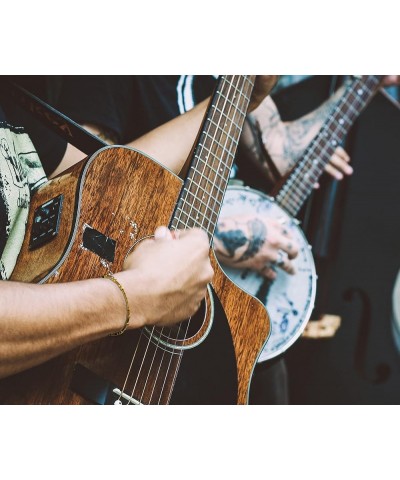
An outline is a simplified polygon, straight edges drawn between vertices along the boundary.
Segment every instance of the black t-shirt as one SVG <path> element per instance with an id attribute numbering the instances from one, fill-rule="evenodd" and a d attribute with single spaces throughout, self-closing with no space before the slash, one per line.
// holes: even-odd
<path id="1" fill-rule="evenodd" d="M 111 132 L 117 143 L 125 144 L 137 138 L 147 132 L 188 110 L 211 94 L 215 85 L 215 76 L 197 76 L 187 75 L 163 76 L 159 75 L 133 76 L 67 76 L 63 77 L 57 108 L 68 116 L 79 123 L 95 124 L 104 129 L 106 133 Z"/>
<path id="2" fill-rule="evenodd" d="M 4 91 L 1 100 L 2 106 L 10 123 L 14 125 L 23 125 L 25 130 L 33 143 L 45 170 L 48 175 L 53 172 L 62 159 L 64 155 L 67 145 L 66 141 L 47 126 L 41 120 L 18 105 Z M 54 105 L 56 97 L 56 86 L 59 91 L 61 83 L 61 77 L 57 76 L 11 76 L 10 79 L 23 87 L 41 99 L 50 104 Z"/>

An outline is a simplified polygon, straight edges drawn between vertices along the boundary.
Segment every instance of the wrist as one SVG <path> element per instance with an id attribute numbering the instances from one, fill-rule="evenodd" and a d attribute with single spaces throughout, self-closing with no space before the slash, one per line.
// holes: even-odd
<path id="1" fill-rule="evenodd" d="M 131 315 L 129 301 L 127 295 L 123 286 L 117 278 L 110 272 L 108 272 L 102 277 L 112 282 L 120 291 L 124 301 L 125 305 L 125 320 L 124 324 L 121 329 L 109 334 L 111 336 L 118 336 L 124 333 L 128 327 L 130 322 L 130 317 Z"/>
<path id="2" fill-rule="evenodd" d="M 151 287 L 145 285 L 145 279 L 141 277 L 140 273 L 137 269 L 133 270 L 129 269 L 114 274 L 114 278 L 119 282 L 124 289 L 127 299 L 130 311 L 130 319 L 128 329 L 141 328 L 147 324 L 145 316 L 143 313 L 142 303 L 146 301 L 145 296 L 146 289 Z M 124 306 L 123 298 L 118 298 L 120 305 Z"/>

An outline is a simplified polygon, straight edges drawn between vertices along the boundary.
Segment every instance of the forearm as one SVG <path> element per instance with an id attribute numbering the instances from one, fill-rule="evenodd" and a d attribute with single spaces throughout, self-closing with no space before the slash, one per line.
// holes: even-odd
<path id="1" fill-rule="evenodd" d="M 267 97 L 251 115 L 251 120 L 255 125 L 255 130 L 259 132 L 264 147 L 273 161 L 279 172 L 283 175 L 294 166 L 312 140 L 316 135 L 326 120 L 333 105 L 343 94 L 345 88 L 342 87 L 316 110 L 292 122 L 282 122 L 277 107 L 271 98 Z M 247 136 L 243 138 L 245 143 L 244 147 L 260 162 L 264 164 L 265 168 L 269 168 L 265 161 L 264 154 L 260 149 L 254 149 L 257 144 L 249 129 Z"/>
<path id="2" fill-rule="evenodd" d="M 160 126 L 128 144 L 130 146 L 145 153 L 176 173 L 179 173 L 185 162 L 190 152 L 197 135 L 209 101 L 208 98 L 184 114 L 179 116 Z"/>
<path id="3" fill-rule="evenodd" d="M 344 93 L 344 87 L 341 87 L 338 91 L 322 104 L 315 110 L 297 120 L 284 123 L 286 132 L 282 156 L 286 156 L 288 164 L 286 168 L 290 168 L 296 163 L 307 147 L 318 133 L 325 122 L 328 118 L 333 106 Z"/>
<path id="4" fill-rule="evenodd" d="M 126 145 L 140 151 L 159 162 L 177 174 L 179 173 L 185 162 L 190 152 L 195 140 L 209 100 L 207 99 L 202 102 L 186 113 L 177 117 L 136 139 Z M 69 144 L 62 160 L 54 172 L 48 177 L 52 178 L 83 159 L 85 155 L 74 147 Z M 91 134 L 97 135 L 102 134 L 100 126 L 84 124 L 83 127 L 87 129 Z M 113 144 L 112 139 L 105 138 L 108 144 Z"/>
<path id="5" fill-rule="evenodd" d="M 0 347 L 0 378 L 34 366 L 84 343 L 103 337 L 122 328 L 126 317 L 126 309 L 124 299 L 116 286 L 107 279 L 95 279 L 71 283 L 48 285 L 36 285 L 2 281 L 0 285 L 1 300 Z M 131 323 L 135 324 L 134 314 Z"/>

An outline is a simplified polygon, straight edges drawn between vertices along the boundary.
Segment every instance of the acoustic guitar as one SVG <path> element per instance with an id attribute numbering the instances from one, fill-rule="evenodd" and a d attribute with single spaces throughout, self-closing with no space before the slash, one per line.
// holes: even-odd
<path id="1" fill-rule="evenodd" d="M 39 283 L 65 282 L 102 276 L 108 272 L 121 271 L 125 257 L 143 240 L 151 236 L 158 225 L 168 224 L 171 229 L 199 227 L 207 232 L 211 243 L 256 76 L 220 76 L 191 154 L 191 164 L 184 182 L 174 174 L 143 154 L 128 147 L 105 147 L 50 181 L 33 195 L 25 240 L 11 280 Z M 222 272 L 211 247 L 209 255 L 216 274 L 200 309 L 193 317 L 171 328 L 148 327 L 89 343 L 29 370 L 2 380 L 0 384 L 0 399 L 1 403 L 57 404 L 247 404 L 252 371 L 269 333 L 269 319 L 263 304 L 234 285 Z"/>

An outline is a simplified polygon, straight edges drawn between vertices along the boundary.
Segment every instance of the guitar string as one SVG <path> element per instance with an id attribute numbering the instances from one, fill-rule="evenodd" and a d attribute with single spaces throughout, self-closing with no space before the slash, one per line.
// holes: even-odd
<path id="1" fill-rule="evenodd" d="M 301 205 L 313 189 L 313 186 L 323 172 L 323 169 L 328 162 L 330 157 L 337 145 L 337 140 L 342 140 L 357 116 L 362 110 L 376 91 L 379 85 L 379 77 L 373 76 L 369 76 L 364 80 L 354 80 L 333 108 L 327 121 L 325 122 L 305 153 L 303 159 L 281 188 L 276 197 L 277 202 L 290 213 L 294 216 L 297 212 Z M 347 113 L 350 108 L 354 111 L 351 119 Z M 346 130 L 343 125 L 346 120 L 349 124 Z M 357 96 L 355 91 L 362 90 L 362 94 Z M 325 139 L 325 146 L 321 147 L 320 142 Z M 354 106 L 355 103 L 359 103 L 357 111 Z M 343 119 L 343 123 L 339 123 L 339 116 Z M 336 145 L 332 146 L 332 140 L 336 141 Z M 328 156 L 324 159 L 319 158 L 324 155 Z M 343 135 L 340 134 L 340 130 L 343 130 Z M 304 182 L 305 177 L 309 183 Z M 346 112 L 340 112 L 346 108 Z M 321 151 L 317 154 L 318 149 Z M 351 96 L 355 97 L 351 100 Z"/>
<path id="2" fill-rule="evenodd" d="M 156 345 L 155 351 L 153 355 L 153 357 L 147 377 L 144 388 L 143 389 L 143 395 L 146 387 L 150 372 L 152 366 L 157 352 L 157 347 L 158 345 Z M 224 146 L 221 145 L 224 153 L 227 149 L 225 148 L 229 138 L 229 133 L 226 137 Z M 150 400 L 150 402 L 153 395 L 155 387 L 155 383 L 154 382 L 153 389 L 153 390 L 151 394 Z M 204 216 L 202 221 L 201 226 L 203 226 L 205 220 L 208 218 Z M 149 341 L 151 341 L 151 337 L 153 333 L 154 329 L 154 326 L 150 335 Z M 209 200 L 206 206 L 206 208 L 208 208 L 209 202 L 211 197 L 209 194 Z M 136 382 L 132 391 L 132 395 L 131 395 L 133 398 L 133 393 L 137 382 Z M 143 360 L 140 368 L 139 373 L 140 374 L 143 364 Z M 170 364 L 174 354 L 172 352 L 171 355 Z M 207 166 L 206 162 L 203 167 L 203 171 Z M 177 219 L 178 224 L 182 215 L 181 215 Z M 185 339 L 189 326 L 189 324 L 185 333 Z M 164 348 L 163 354 L 162 361 L 163 359 L 165 354 L 165 350 Z M 179 363 L 176 367 L 175 376 L 179 365 Z M 160 371 L 160 366 L 156 379 L 157 379 Z M 225 99 L 224 106 L 226 105 L 227 99 Z M 220 122 L 222 119 L 222 115 L 220 115 Z M 231 122 L 231 128 L 234 123 L 235 122 Z M 158 342 L 156 343 L 159 344 L 160 339 L 158 337 Z M 146 356 L 147 352 L 148 347 L 147 347 L 145 353 Z M 125 382 L 123 391 L 125 388 L 126 382 Z M 187 222 L 185 226 L 189 226 Z M 230 89 L 233 88 L 231 84 Z M 214 110 L 213 115 L 215 115 L 215 111 Z M 218 129 L 217 128 L 216 133 L 218 133 Z M 168 369 L 169 371 L 170 366 L 169 364 Z M 162 393 L 161 391 L 160 398 L 161 398 Z M 199 188 L 198 186 L 197 191 L 197 193 Z M 214 225 L 215 227 L 215 221 L 214 223 L 213 221 Z M 162 329 L 162 333 L 163 331 L 165 329 Z M 136 350 L 135 352 L 135 357 L 136 355 Z M 187 218 L 190 219 L 190 216 Z M 232 105 L 230 105 L 231 109 Z M 208 134 L 208 132 L 204 133 Z M 215 207 L 215 203 L 214 201 L 214 205 Z M 220 99 L 219 97 L 218 102 Z M 134 359 L 133 357 L 132 362 Z M 130 367 L 129 372 L 131 369 Z M 130 403 L 129 400 L 128 403 Z M 201 185 L 201 180 L 200 183 Z"/>
<path id="3" fill-rule="evenodd" d="M 329 150 L 334 151 L 330 143 L 335 137 L 340 139 L 340 130 L 345 130 L 341 123 L 337 119 L 338 116 L 348 121 L 350 127 L 354 119 L 349 119 L 346 112 L 341 113 L 342 108 L 347 107 L 347 111 L 351 107 L 356 114 L 360 113 L 354 109 L 348 100 L 353 94 L 355 90 L 365 87 L 368 93 L 368 82 L 369 76 L 364 82 L 356 81 L 352 83 L 342 97 L 333 108 L 329 118 L 317 134 L 299 166 L 293 173 L 293 177 L 289 177 L 282 188 L 279 200 L 282 204 L 287 203 L 289 211 L 297 208 L 296 204 L 301 202 L 305 199 L 312 189 L 315 182 L 323 172 L 323 168 L 329 160 L 330 155 L 324 161 L 320 161 L 311 164 L 311 168 L 308 164 L 314 156 L 319 156 L 323 154 L 328 154 Z M 368 98 L 355 96 L 353 102 L 360 103 L 360 111 L 365 105 L 371 96 L 369 93 Z M 320 146 L 321 139 L 324 135 L 330 139 L 325 141 L 325 147 Z M 307 186 L 304 181 L 304 176 L 309 181 L 310 176 L 312 180 Z M 297 185 L 298 190 L 289 188 L 293 185 Z M 315 173 L 316 167 L 319 171 Z M 318 149 L 321 151 L 317 154 Z M 312 169 L 314 164 L 314 172 Z M 303 169 L 307 169 L 306 173 Z"/>

